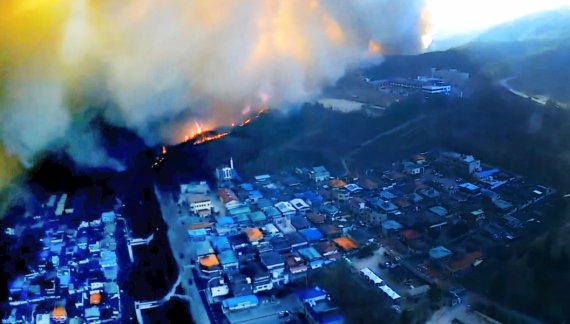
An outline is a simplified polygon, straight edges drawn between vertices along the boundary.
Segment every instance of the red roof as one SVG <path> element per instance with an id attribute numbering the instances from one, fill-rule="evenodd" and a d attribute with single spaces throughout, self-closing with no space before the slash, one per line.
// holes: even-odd
<path id="1" fill-rule="evenodd" d="M 478 259 L 482 258 L 482 253 L 479 251 L 475 251 L 470 253 L 469 253 L 450 260 L 446 262 L 446 266 L 449 271 L 454 272 L 463 270 L 468 268 Z"/>
<path id="2" fill-rule="evenodd" d="M 414 230 L 410 229 L 406 230 L 404 230 L 401 234 L 402 238 L 403 238 L 410 241 L 419 239 L 421 236 L 421 234 Z"/>
<path id="3" fill-rule="evenodd" d="M 224 204 L 233 201 L 237 201 L 238 199 L 236 195 L 231 189 L 223 188 L 221 189 L 220 189 L 218 193 L 220 197 L 220 198 Z"/>
<path id="4" fill-rule="evenodd" d="M 359 179 L 358 183 L 363 189 L 370 190 L 374 190 L 379 188 L 379 187 L 378 183 L 377 183 L 372 180 L 368 178 L 363 178 Z"/>

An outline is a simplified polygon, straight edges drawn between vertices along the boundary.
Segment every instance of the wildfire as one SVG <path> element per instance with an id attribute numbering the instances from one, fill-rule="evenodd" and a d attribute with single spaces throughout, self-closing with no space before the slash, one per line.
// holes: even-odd
<path id="1" fill-rule="evenodd" d="M 230 131 L 219 133 L 215 133 L 206 128 L 200 122 L 196 121 L 194 123 L 195 127 L 192 135 L 186 135 L 184 139 L 186 143 L 192 141 L 194 145 L 199 145 L 208 142 L 220 139 L 232 133 Z M 232 122 L 231 125 L 232 128 L 239 127 L 249 124 L 270 110 L 267 108 L 262 109 L 258 110 L 256 114 L 247 118 L 241 122 Z"/>
<path id="2" fill-rule="evenodd" d="M 222 138 L 230 134 L 230 132 L 223 132 L 225 133 L 220 133 L 212 135 L 204 136 L 197 139 L 194 143 L 194 145 L 197 145 L 202 144 L 211 141 L 217 140 Z"/>
<path id="3" fill-rule="evenodd" d="M 162 154 L 165 155 L 167 154 L 167 147 L 163 145 L 162 148 Z"/>

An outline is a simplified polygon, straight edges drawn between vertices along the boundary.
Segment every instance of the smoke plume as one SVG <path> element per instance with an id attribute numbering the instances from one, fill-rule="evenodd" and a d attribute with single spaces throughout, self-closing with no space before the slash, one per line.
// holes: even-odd
<path id="1" fill-rule="evenodd" d="M 17 156 L 26 165 L 32 164 L 45 152 L 64 149 L 80 165 L 97 165 L 118 168 L 120 163 L 105 156 L 105 150 L 99 146 L 99 132 L 91 127 L 87 111 L 95 109 L 111 124 L 132 129 L 150 144 L 181 139 L 181 130 L 199 120 L 214 124 L 230 123 L 247 107 L 266 105 L 276 108 L 292 103 L 299 103 L 319 95 L 323 87 L 333 84 L 350 68 L 380 62 L 382 53 L 413 53 L 423 50 L 422 40 L 427 26 L 424 0 L 149 0 L 127 1 L 103 0 L 3 0 L 0 4 L 0 135 L 6 152 Z"/>

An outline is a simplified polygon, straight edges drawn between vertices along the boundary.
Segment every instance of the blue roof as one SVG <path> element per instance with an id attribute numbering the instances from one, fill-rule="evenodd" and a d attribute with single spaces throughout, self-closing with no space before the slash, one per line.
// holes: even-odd
<path id="1" fill-rule="evenodd" d="M 311 191 L 306 191 L 306 192 L 295 194 L 295 197 L 300 198 L 311 201 L 312 203 L 316 203 L 321 202 L 325 199 L 320 195 Z"/>
<path id="2" fill-rule="evenodd" d="M 383 221 L 382 226 L 383 228 L 389 230 L 398 230 L 403 228 L 403 226 L 399 223 L 393 220 L 388 220 L 384 222 Z"/>
<path id="3" fill-rule="evenodd" d="M 306 247 L 308 248 L 303 248 L 298 251 L 303 257 L 310 261 L 313 261 L 322 257 L 314 247 Z"/>
<path id="4" fill-rule="evenodd" d="M 313 287 L 315 288 L 309 288 L 302 290 L 296 292 L 296 294 L 303 302 L 311 300 L 322 299 L 327 298 L 325 297 L 329 294 L 325 291 L 318 287 Z"/>
<path id="5" fill-rule="evenodd" d="M 231 214 L 235 216 L 239 215 L 240 214 L 244 214 L 252 212 L 250 208 L 246 206 L 242 206 L 242 207 L 235 208 L 231 210 Z"/>
<path id="6" fill-rule="evenodd" d="M 487 170 L 480 172 L 477 174 L 479 178 L 485 178 L 490 176 L 496 173 L 500 172 L 500 170 L 495 168 L 493 169 Z"/>
<path id="7" fill-rule="evenodd" d="M 262 209 L 267 207 L 271 207 L 273 206 L 273 202 L 271 200 L 264 198 L 260 198 L 257 202 L 257 206 Z"/>
<path id="8" fill-rule="evenodd" d="M 193 229 L 188 231 L 189 236 L 195 237 L 198 236 L 206 236 L 207 234 L 207 233 L 206 229 Z"/>
<path id="9" fill-rule="evenodd" d="M 259 199 L 263 197 L 263 195 L 260 191 L 254 190 L 249 192 L 249 198 L 252 199 Z"/>
<path id="10" fill-rule="evenodd" d="M 243 304 L 256 305 L 260 302 L 259 301 L 256 295 L 252 294 L 248 295 L 236 297 L 225 299 L 223 302 L 223 306 L 227 308 L 233 308 Z"/>
<path id="11" fill-rule="evenodd" d="M 231 249 L 231 247 L 228 238 L 224 236 L 215 236 L 217 237 L 212 237 L 210 241 L 215 250 L 219 252 L 226 250 Z"/>
<path id="12" fill-rule="evenodd" d="M 217 221 L 217 224 L 220 226 L 227 226 L 232 225 L 234 224 L 234 220 L 230 217 L 226 216 L 222 216 L 224 217 L 220 217 Z"/>
<path id="13" fill-rule="evenodd" d="M 434 259 L 441 259 L 449 256 L 453 253 L 450 250 L 442 246 L 438 246 L 429 250 L 429 255 Z"/>
<path id="14" fill-rule="evenodd" d="M 221 264 L 224 265 L 228 265 L 234 263 L 238 263 L 238 260 L 236 255 L 234 251 L 230 250 L 226 250 L 218 254 L 218 258 Z"/>
<path id="15" fill-rule="evenodd" d="M 240 185 L 241 188 L 247 191 L 250 191 L 254 189 L 253 185 L 249 183 L 244 183 Z"/>
<path id="16" fill-rule="evenodd" d="M 303 236 L 309 241 L 317 241 L 321 239 L 323 237 L 321 233 L 318 229 L 314 228 L 306 228 L 308 229 L 300 230 L 300 231 Z"/>

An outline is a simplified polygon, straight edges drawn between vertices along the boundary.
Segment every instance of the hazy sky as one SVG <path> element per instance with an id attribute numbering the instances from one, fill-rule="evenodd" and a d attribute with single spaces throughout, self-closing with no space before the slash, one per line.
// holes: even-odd
<path id="1" fill-rule="evenodd" d="M 435 38 L 482 29 L 527 15 L 533 13 L 570 5 L 570 0 L 479 0 L 475 1 L 471 0 L 428 0 L 428 6 L 432 15 L 435 31 Z"/>

